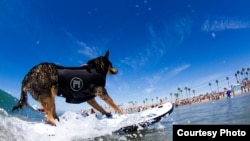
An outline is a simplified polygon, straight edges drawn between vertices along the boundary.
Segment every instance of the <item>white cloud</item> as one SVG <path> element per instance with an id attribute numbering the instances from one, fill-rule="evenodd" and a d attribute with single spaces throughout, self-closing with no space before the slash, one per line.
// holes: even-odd
<path id="1" fill-rule="evenodd" d="M 159 55 L 159 57 L 163 56 L 165 52 L 167 47 L 168 47 L 167 43 L 168 43 L 166 38 L 162 37 L 163 36 L 159 34 L 161 33 L 157 33 L 154 29 L 153 26 L 149 25 L 151 26 L 148 26 L 148 31 L 151 38 L 149 39 L 151 39 L 151 43 L 150 48 L 147 49 L 147 54 L 151 56 L 153 56 L 151 55 L 155 56 L 155 54 Z M 166 33 L 168 33 L 167 30 Z"/>
<path id="2" fill-rule="evenodd" d="M 167 54 L 169 49 L 179 45 L 188 37 L 191 31 L 191 28 L 192 22 L 189 17 L 185 17 L 176 20 L 172 23 L 164 23 L 164 30 L 158 30 L 158 28 L 151 24 L 148 25 L 147 28 L 149 36 L 150 39 L 148 44 L 137 54 L 139 55 L 133 55 L 133 57 L 127 57 L 121 61 L 122 63 L 126 64 L 134 69 L 147 65 L 148 65 L 149 61 L 152 61 L 149 63 L 154 64 L 158 64 L 158 62 L 161 62 L 163 57 Z M 172 34 L 178 35 L 173 37 Z"/>
<path id="3" fill-rule="evenodd" d="M 138 59 L 136 62 L 135 59 L 128 57 L 124 58 L 126 59 L 121 60 L 121 63 L 125 64 L 133 68 L 134 69 L 138 66 L 137 63 Z"/>
<path id="4" fill-rule="evenodd" d="M 147 79 L 145 81 L 149 86 L 149 87 L 153 88 L 151 87 L 155 87 L 156 84 L 160 81 L 161 77 L 160 76 L 162 75 L 158 74 L 154 74 L 156 75 L 153 75 L 144 79 Z"/>
<path id="5" fill-rule="evenodd" d="M 160 71 L 148 76 L 149 77 L 144 78 L 146 77 L 143 77 L 143 81 L 141 81 L 146 83 L 142 85 L 146 87 L 145 89 L 144 87 L 144 91 L 148 94 L 149 94 L 156 90 L 156 89 L 160 89 L 158 88 L 162 87 L 162 84 L 165 85 L 161 82 L 164 81 L 166 74 L 166 70 L 167 72 L 168 68 L 164 68 L 160 70 Z M 164 88 L 166 87 L 164 86 L 163 86 Z"/>
<path id="6" fill-rule="evenodd" d="M 86 56 L 90 58 L 93 58 L 99 55 L 100 53 L 99 49 L 94 46 L 90 46 L 88 45 L 84 42 L 77 40 L 71 33 L 66 30 L 67 31 L 65 31 L 68 37 L 75 43 L 81 47 L 81 49 L 77 50 L 77 52 Z"/>
<path id="7" fill-rule="evenodd" d="M 150 57 L 152 56 L 146 53 L 138 53 L 138 55 L 131 57 L 127 57 L 121 60 L 121 63 L 125 64 L 132 68 L 132 69 L 136 69 L 143 66 L 147 65 L 149 62 L 148 62 Z M 146 54 L 148 55 L 143 55 Z"/>
<path id="8" fill-rule="evenodd" d="M 213 32 L 212 31 L 211 35 L 214 39 L 216 36 L 217 35 Z"/>
<path id="9" fill-rule="evenodd" d="M 248 21 L 235 20 L 227 19 L 221 19 L 219 20 L 206 20 L 202 25 L 201 30 L 209 32 L 212 31 L 216 31 L 231 30 L 242 29 L 246 29 L 250 28 L 250 22 Z"/>
<path id="10" fill-rule="evenodd" d="M 174 69 L 172 73 L 172 75 L 176 75 L 189 68 L 190 66 L 190 64 L 187 64 L 183 65 L 179 67 Z"/>
<path id="11" fill-rule="evenodd" d="M 97 56 L 98 56 L 98 49 L 95 47 L 91 47 L 87 45 L 87 44 L 83 42 L 77 41 L 77 44 L 81 46 L 82 47 L 84 47 L 80 50 L 78 50 L 78 53 L 82 54 L 91 58 L 93 58 Z"/>
<path id="12" fill-rule="evenodd" d="M 160 81 L 160 77 L 157 75 L 155 75 L 151 77 L 146 79 L 146 83 L 150 84 L 148 85 L 150 86 L 146 85 L 147 86 L 149 87 L 146 87 L 144 91 L 148 94 L 152 93 L 155 89 L 156 88 L 156 84 Z"/>
<path id="13" fill-rule="evenodd" d="M 191 65 L 190 64 L 186 64 L 181 66 L 177 68 L 175 68 L 172 72 L 173 77 L 174 76 L 189 68 Z"/>
<path id="14" fill-rule="evenodd" d="M 148 87 L 150 88 L 146 88 L 145 91 L 148 95 L 149 94 L 153 92 L 155 88 L 153 87 Z"/>

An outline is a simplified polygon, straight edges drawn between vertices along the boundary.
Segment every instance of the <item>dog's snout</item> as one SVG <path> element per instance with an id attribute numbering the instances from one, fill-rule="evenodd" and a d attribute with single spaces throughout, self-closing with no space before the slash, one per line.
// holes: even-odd
<path id="1" fill-rule="evenodd" d="M 114 68 L 110 68 L 110 73 L 113 74 L 117 74 L 118 72 L 118 70 Z"/>

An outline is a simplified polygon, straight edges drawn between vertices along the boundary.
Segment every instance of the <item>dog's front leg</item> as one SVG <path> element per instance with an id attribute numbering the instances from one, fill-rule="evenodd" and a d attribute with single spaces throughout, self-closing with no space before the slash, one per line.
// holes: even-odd
<path id="1" fill-rule="evenodd" d="M 107 115 L 105 116 L 110 116 L 111 114 L 106 111 L 98 104 L 94 98 L 91 99 L 86 102 L 89 104 L 94 108 L 103 114 Z"/>
<path id="2" fill-rule="evenodd" d="M 126 114 L 125 112 L 120 109 L 117 105 L 117 103 L 116 105 L 110 96 L 109 96 L 105 88 L 103 87 L 97 87 L 96 90 L 96 95 L 98 96 L 103 100 L 116 111 L 120 113 L 121 114 Z"/>
<path id="3" fill-rule="evenodd" d="M 101 98 L 110 106 L 115 110 L 121 114 L 127 114 L 117 106 L 118 105 L 114 103 L 114 102 L 108 94 L 102 94 L 104 95 L 100 95 L 100 99 Z"/>

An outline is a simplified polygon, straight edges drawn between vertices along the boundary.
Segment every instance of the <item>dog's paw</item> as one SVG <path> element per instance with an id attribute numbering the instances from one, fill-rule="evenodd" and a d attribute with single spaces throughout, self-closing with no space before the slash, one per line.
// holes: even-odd
<path id="1" fill-rule="evenodd" d="M 107 116 L 105 117 L 109 118 L 113 118 L 113 115 L 110 113 L 109 113 L 105 115 Z"/>
<path id="2" fill-rule="evenodd" d="M 100 120 L 106 118 L 106 116 L 101 114 L 95 114 L 95 117 Z"/>
<path id="3" fill-rule="evenodd" d="M 110 113 L 106 114 L 105 115 L 103 114 L 97 114 L 95 115 L 97 119 L 103 119 L 108 118 L 109 119 L 113 118 L 113 115 Z"/>

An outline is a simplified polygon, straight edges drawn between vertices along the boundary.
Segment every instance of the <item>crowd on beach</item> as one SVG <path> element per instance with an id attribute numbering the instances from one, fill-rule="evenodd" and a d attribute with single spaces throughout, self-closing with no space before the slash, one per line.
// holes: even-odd
<path id="1" fill-rule="evenodd" d="M 239 83 L 236 85 L 232 85 L 231 88 L 225 88 L 221 91 L 216 92 L 214 91 L 208 92 L 205 94 L 201 94 L 196 96 L 190 97 L 183 99 L 176 97 L 176 99 L 170 102 L 176 106 L 180 106 L 194 104 L 198 103 L 211 101 L 216 100 L 224 99 L 225 98 L 229 98 L 233 97 L 237 95 L 246 93 L 250 91 L 250 81 L 247 79 L 246 79 L 241 82 L 243 83 Z M 120 107 L 128 113 L 138 112 L 151 108 L 164 104 L 164 103 L 168 101 L 161 99 L 159 99 L 159 101 L 155 103 L 150 104 L 138 105 L 134 105 L 126 107 L 127 108 L 122 107 Z M 97 112 L 92 108 L 88 110 L 81 110 L 80 113 L 84 115 L 87 115 L 92 114 Z M 238 87 L 241 89 L 238 91 L 234 88 Z M 111 113 L 112 112 L 116 112 L 111 109 L 109 109 Z"/>
<path id="2" fill-rule="evenodd" d="M 231 88 L 225 88 L 221 91 L 216 92 L 212 92 L 204 94 L 180 100 L 176 99 L 173 103 L 176 105 L 181 106 L 179 105 L 184 105 L 197 103 L 210 101 L 215 100 L 217 100 L 225 98 L 230 98 L 235 96 L 239 94 L 243 94 L 249 92 L 250 90 L 250 81 L 246 79 L 239 84 L 235 86 L 231 86 Z M 235 88 L 236 87 L 240 87 L 240 91 L 236 91 Z"/>

